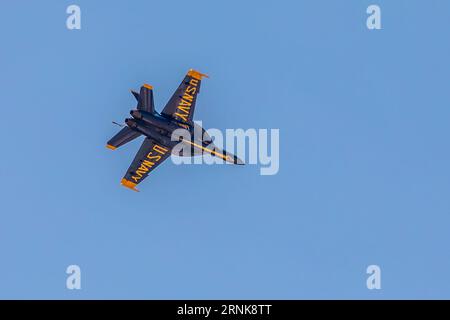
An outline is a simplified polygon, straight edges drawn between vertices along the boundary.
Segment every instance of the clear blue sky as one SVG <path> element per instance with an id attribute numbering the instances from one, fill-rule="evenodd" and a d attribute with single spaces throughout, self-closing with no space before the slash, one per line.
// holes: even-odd
<path id="1" fill-rule="evenodd" d="M 450 298 L 450 176 L 449 1 L 343 1 L 206 1 L 56 1 L 10 1 L 0 4 L 0 97 L 2 121 L 1 129 L 0 298 L 287 298 Z M 211 78 L 204 81 L 195 116 L 208 128 L 280 128 L 280 170 L 277 176 L 260 176 L 258 166 L 176 166 L 167 160 L 140 187 L 141 193 L 132 192 L 118 184 L 140 144 L 139 140 L 113 152 L 105 148 L 105 142 L 119 129 L 110 123 L 124 119 L 136 102 L 128 90 L 146 82 L 155 86 L 155 101 L 159 111 L 190 67 L 208 73 Z M 382 10 L 382 30 L 370 31 L 366 28 L 366 7 L 375 2 Z M 82 9 L 82 30 L 66 30 L 66 7 L 74 2 Z M 70 291 L 65 288 L 67 265 L 78 264 L 82 271 L 82 289 Z M 366 289 L 366 266 L 377 263 L 382 269 L 382 290 Z"/>

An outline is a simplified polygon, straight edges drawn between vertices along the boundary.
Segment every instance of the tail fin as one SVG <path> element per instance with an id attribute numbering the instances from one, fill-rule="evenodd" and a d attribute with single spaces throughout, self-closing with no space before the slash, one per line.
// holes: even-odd
<path id="1" fill-rule="evenodd" d="M 131 92 L 137 101 L 138 102 L 137 109 L 151 113 L 155 112 L 154 106 L 153 89 L 152 85 L 144 84 L 141 88 L 139 93 L 135 92 L 136 91 L 131 90 Z"/>
<path id="2" fill-rule="evenodd" d="M 139 132 L 135 131 L 128 127 L 125 127 L 120 131 L 112 138 L 108 141 L 106 147 L 113 150 L 133 140 L 141 135 Z"/>

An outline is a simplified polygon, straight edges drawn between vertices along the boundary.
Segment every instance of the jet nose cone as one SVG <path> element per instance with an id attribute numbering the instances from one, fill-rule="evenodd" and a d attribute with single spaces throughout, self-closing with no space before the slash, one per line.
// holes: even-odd
<path id="1" fill-rule="evenodd" d="M 240 165 L 244 165 L 245 163 L 241 159 L 234 155 L 228 154 L 226 158 L 226 161 L 233 164 Z"/>
<path id="2" fill-rule="evenodd" d="M 241 159 L 236 156 L 234 156 L 234 164 L 240 165 L 244 165 L 245 164 Z"/>

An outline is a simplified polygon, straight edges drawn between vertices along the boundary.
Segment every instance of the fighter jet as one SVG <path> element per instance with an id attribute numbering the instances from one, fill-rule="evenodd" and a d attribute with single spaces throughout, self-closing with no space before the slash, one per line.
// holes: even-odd
<path id="1" fill-rule="evenodd" d="M 190 69 L 160 114 L 154 108 L 153 89 L 151 85 L 145 84 L 140 88 L 140 92 L 131 91 L 137 101 L 137 108 L 130 111 L 131 118 L 125 119 L 125 125 L 120 125 L 124 128 L 106 143 L 108 148 L 113 150 L 143 135 L 145 139 L 121 182 L 122 185 L 135 191 L 137 184 L 141 183 L 152 171 L 171 155 L 182 156 L 191 156 L 202 155 L 206 153 L 233 164 L 244 164 L 238 157 L 216 147 L 206 131 L 193 121 L 194 110 L 202 79 L 208 76 L 197 71 Z M 186 135 L 179 135 L 177 129 L 183 129 L 189 133 L 190 139 L 186 139 Z M 181 148 L 175 147 L 181 143 Z"/>

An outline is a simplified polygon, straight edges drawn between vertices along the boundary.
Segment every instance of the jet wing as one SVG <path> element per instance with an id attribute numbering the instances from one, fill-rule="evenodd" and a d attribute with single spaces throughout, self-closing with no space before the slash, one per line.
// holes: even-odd
<path id="1" fill-rule="evenodd" d="M 161 113 L 167 117 L 171 117 L 178 121 L 189 123 L 193 122 L 192 121 L 195 108 L 196 99 L 199 92 L 202 78 L 207 76 L 197 71 L 191 69 L 187 74 L 174 93 L 166 105 Z"/>
<path id="2" fill-rule="evenodd" d="M 124 186 L 129 188 L 135 191 L 139 191 L 134 187 L 144 180 L 148 175 L 152 171 L 160 164 L 171 155 L 171 149 L 158 143 L 152 139 L 146 138 L 142 144 L 140 148 L 128 170 L 121 182 Z"/>

